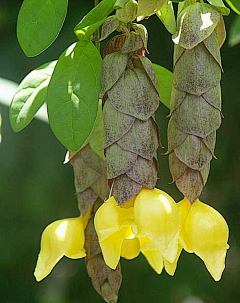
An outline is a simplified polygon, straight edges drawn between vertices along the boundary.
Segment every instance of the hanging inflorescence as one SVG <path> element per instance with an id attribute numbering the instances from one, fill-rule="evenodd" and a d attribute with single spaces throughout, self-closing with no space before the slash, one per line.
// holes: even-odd
<path id="1" fill-rule="evenodd" d="M 226 12 L 227 8 L 221 3 L 214 6 L 195 0 L 186 0 L 178 5 L 177 30 L 172 2 L 164 0 L 157 0 L 151 3 L 147 0 L 117 0 L 103 1 L 85 18 L 76 26 L 76 33 L 80 41 L 71 47 L 60 57 L 59 61 L 49 65 L 47 78 L 44 72 L 46 90 L 50 80 L 50 96 L 58 86 L 68 93 L 62 103 L 58 98 L 48 101 L 50 122 L 60 141 L 65 143 L 69 150 L 66 161 L 71 163 L 74 171 L 76 194 L 80 213 L 79 217 L 60 220 L 49 225 L 42 234 L 41 248 L 35 271 L 35 277 L 39 281 L 46 277 L 63 255 L 73 259 L 85 257 L 87 271 L 94 287 L 106 302 L 116 303 L 122 279 L 120 263 L 120 258 L 133 259 L 142 253 L 152 268 L 159 274 L 165 269 L 169 275 L 174 275 L 182 249 L 200 256 L 214 280 L 219 281 L 225 266 L 225 259 L 228 247 L 228 227 L 226 221 L 216 210 L 199 200 L 209 174 L 211 161 L 215 156 L 216 131 L 220 126 L 222 117 L 221 108 L 221 89 L 220 84 L 222 69 L 220 51 L 226 36 L 223 18 L 220 12 Z M 148 34 L 145 26 L 134 22 L 148 17 L 156 13 L 166 26 L 173 33 L 174 51 L 173 84 L 172 88 L 168 132 L 168 150 L 170 170 L 174 181 L 184 197 L 178 204 L 165 192 L 156 188 L 158 169 L 157 149 L 160 145 L 159 129 L 155 119 L 155 114 L 159 106 L 159 83 L 164 78 L 157 79 L 153 65 L 146 56 L 147 50 Z M 118 33 L 106 43 L 103 53 L 102 72 L 100 76 L 101 57 L 92 43 L 88 39 L 101 24 L 102 29 L 100 42 L 118 30 Z M 75 65 L 80 69 L 78 58 L 82 59 L 88 67 L 89 75 L 88 79 L 93 87 L 93 94 L 85 105 L 89 89 L 81 74 L 74 71 Z M 13 102 L 12 122 L 18 130 L 18 116 L 22 103 L 21 89 L 29 82 L 29 76 L 21 86 Z M 83 126 L 80 114 L 81 101 L 90 121 L 84 120 L 89 129 L 81 138 L 79 129 Z M 96 98 L 99 103 L 97 119 L 91 132 L 97 106 L 92 103 Z M 66 62 L 71 64 L 71 74 L 67 74 Z M 115 3 L 116 15 L 106 16 L 113 10 Z M 102 17 L 101 21 L 93 14 L 97 12 Z M 29 117 L 21 122 L 25 125 L 30 121 Z M 66 117 L 71 117 L 72 121 L 65 121 Z M 100 77 L 102 82 L 102 89 L 100 93 Z M 110 11 L 104 16 L 107 7 Z"/>
<path id="2" fill-rule="evenodd" d="M 159 132 L 154 115 L 159 105 L 158 84 L 152 64 L 145 56 L 147 41 L 147 32 L 144 26 L 135 24 L 131 25 L 133 30 L 128 30 L 127 26 L 122 22 L 120 26 L 124 34 L 116 36 L 109 41 L 104 52 L 105 57 L 103 61 L 102 72 L 102 90 L 101 95 L 104 101 L 103 111 L 104 129 L 105 136 L 104 143 L 105 153 L 107 165 L 107 175 L 113 195 L 120 205 L 132 198 L 140 191 L 143 186 L 153 189 L 157 181 L 158 164 L 157 163 L 157 149 L 159 145 Z M 110 23 L 116 22 L 116 19 L 120 22 L 117 15 L 114 20 L 111 16 L 103 26 L 103 33 L 105 38 Z"/>
<path id="3" fill-rule="evenodd" d="M 214 156 L 214 151 L 216 139 L 216 130 L 220 127 L 221 121 L 221 89 L 220 84 L 222 68 L 221 65 L 220 48 L 225 40 L 225 29 L 222 15 L 209 5 L 192 1 L 193 4 L 179 9 L 178 20 L 178 29 L 172 38 L 175 44 L 174 53 L 173 89 L 172 90 L 170 119 L 168 129 L 168 148 L 170 169 L 174 180 L 177 186 L 184 196 L 193 202 L 199 197 L 207 180 L 210 168 L 210 162 Z"/>

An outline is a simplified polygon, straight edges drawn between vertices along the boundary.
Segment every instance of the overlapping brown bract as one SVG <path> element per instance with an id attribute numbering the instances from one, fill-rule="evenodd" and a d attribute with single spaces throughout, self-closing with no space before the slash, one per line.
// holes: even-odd
<path id="1" fill-rule="evenodd" d="M 105 161 L 98 156 L 91 148 L 89 144 L 88 144 L 81 149 L 71 158 L 70 162 L 73 166 L 74 170 L 76 194 L 77 196 L 79 209 L 82 215 L 85 215 L 89 208 L 93 206 L 96 200 L 99 198 L 103 201 L 108 197 L 109 193 L 109 188 L 107 183 L 106 174 L 106 165 Z"/>
<path id="2" fill-rule="evenodd" d="M 76 194 L 77 195 L 79 210 L 83 216 L 92 206 L 92 215 L 85 230 L 86 267 L 90 278 L 95 289 L 103 298 L 107 303 L 117 303 L 118 293 L 120 288 L 122 279 L 120 264 L 118 266 L 115 271 L 111 269 L 105 264 L 99 244 L 98 238 L 94 226 L 93 219 L 96 210 L 109 195 L 109 189 L 106 174 L 106 164 L 105 160 L 95 153 L 91 147 L 93 141 L 91 136 L 90 141 L 80 150 L 76 153 L 69 152 L 70 163 L 73 165 L 74 170 Z M 95 132 L 97 132 L 95 126 Z"/>
<path id="3" fill-rule="evenodd" d="M 143 29 L 135 26 L 136 31 L 126 32 L 122 35 L 117 36 L 110 40 L 105 49 L 102 71 L 102 96 L 104 100 L 103 113 L 105 136 L 104 146 L 107 163 L 107 178 L 109 179 L 113 195 L 119 204 L 121 204 L 129 200 L 140 191 L 143 186 L 153 189 L 156 185 L 158 168 L 157 159 L 157 149 L 159 145 L 159 130 L 154 118 L 154 114 L 159 105 L 158 84 L 152 64 L 144 55 L 146 42 L 147 36 Z"/>
<path id="4" fill-rule="evenodd" d="M 220 48 L 224 42 L 225 36 L 225 31 L 223 19 L 221 15 L 209 5 L 191 2 L 194 3 L 182 9 L 178 16 L 178 32 L 172 37 L 175 43 L 174 56 L 174 74 L 173 87 L 171 99 L 171 111 L 168 129 L 168 148 L 170 169 L 174 180 L 180 191 L 193 203 L 200 195 L 208 177 L 210 166 L 210 162 L 214 156 L 214 150 L 216 139 L 216 130 L 220 127 L 221 121 L 221 91 L 220 84 L 222 67 L 221 66 Z"/>

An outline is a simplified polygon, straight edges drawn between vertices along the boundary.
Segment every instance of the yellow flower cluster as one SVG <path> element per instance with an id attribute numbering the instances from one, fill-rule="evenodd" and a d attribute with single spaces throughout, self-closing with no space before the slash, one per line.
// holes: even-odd
<path id="1" fill-rule="evenodd" d="M 173 275 L 176 269 L 178 259 L 183 249 L 190 253 L 194 253 L 202 259 L 211 275 L 216 281 L 220 280 L 223 271 L 225 267 L 225 258 L 228 247 L 228 226 L 223 217 L 213 208 L 197 200 L 192 204 L 185 198 L 177 204 L 167 193 L 158 189 L 152 189 L 143 188 L 138 195 L 122 206 L 118 205 L 113 197 L 109 198 L 98 210 L 95 216 L 95 225 L 105 262 L 110 268 L 115 269 L 121 257 L 128 259 L 134 259 L 141 252 L 155 271 L 160 274 L 164 266 L 168 274 Z M 64 255 L 70 258 L 81 258 L 85 256 L 84 241 L 84 230 L 87 224 L 90 212 L 83 217 L 60 220 L 49 225 L 43 232 L 41 243 L 41 249 L 35 271 L 35 277 L 39 281 L 46 277 L 51 271 L 55 265 Z"/>
<path id="2" fill-rule="evenodd" d="M 164 264 L 166 267 L 167 262 L 174 262 L 178 249 L 179 227 L 179 214 L 177 206 L 174 200 L 166 193 L 158 189 L 153 190 L 144 188 L 139 193 L 132 201 L 129 201 L 130 207 L 126 208 L 118 206 L 113 196 L 100 207 L 95 216 L 95 226 L 99 239 L 100 244 L 106 264 L 111 268 L 115 269 L 121 256 L 128 259 L 134 259 L 141 251 L 145 256 L 152 267 L 160 274 Z"/>
<path id="3" fill-rule="evenodd" d="M 225 267 L 225 259 L 227 250 L 229 247 L 227 243 L 229 233 L 227 224 L 223 217 L 213 208 L 197 200 L 192 204 L 185 198 L 177 204 L 174 201 L 168 194 L 158 189 L 151 190 L 143 188 L 140 192 L 132 201 L 128 202 L 131 206 L 126 209 L 118 206 L 113 196 L 101 206 L 95 217 L 95 227 L 98 234 L 99 240 L 106 264 L 114 270 L 121 256 L 127 259 L 134 259 L 140 252 L 145 256 L 149 263 L 157 273 L 161 273 L 164 266 L 169 275 L 173 275 L 176 269 L 178 259 L 183 249 L 190 253 L 194 253 L 202 259 L 211 275 L 216 281 L 220 280 L 223 271 Z"/>

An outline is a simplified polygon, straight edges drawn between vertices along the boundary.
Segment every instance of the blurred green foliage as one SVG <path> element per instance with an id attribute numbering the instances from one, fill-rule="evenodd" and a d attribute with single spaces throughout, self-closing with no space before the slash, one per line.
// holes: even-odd
<path id="1" fill-rule="evenodd" d="M 40 283 L 35 282 L 33 274 L 40 243 L 40 237 L 44 227 L 54 220 L 78 215 L 77 202 L 74 194 L 73 173 L 70 165 L 63 165 L 65 150 L 53 135 L 48 124 L 35 120 L 24 130 L 16 135 L 12 132 L 8 119 L 8 107 L 0 106 L 2 118 L 2 141 L 0 147 L 0 211 L 1 215 L 0 226 L 1 231 L 0 238 L 1 247 L 0 254 L 0 303 L 54 303 L 103 302 L 92 287 L 85 268 L 84 260 L 70 260 L 66 258 L 60 261 L 50 276 Z M 226 269 L 220 282 L 214 282 L 198 256 L 182 253 L 175 276 L 171 277 L 164 273 L 159 276 L 153 271 L 142 256 L 132 261 L 122 261 L 123 283 L 120 293 L 119 303 L 161 302 L 166 303 L 240 303 L 240 227 L 239 223 L 240 211 L 239 199 L 240 195 L 240 118 L 239 114 L 240 110 L 240 45 L 230 49 L 226 43 L 222 50 L 222 56 L 224 71 L 222 83 L 224 120 L 218 135 L 216 154 L 219 160 L 213 161 L 209 180 L 202 196 L 202 200 L 208 203 L 221 212 L 228 222 L 230 229 L 230 249 L 228 253 Z M 55 60 L 68 46 L 76 40 L 73 29 L 80 19 L 91 7 L 93 1 L 82 0 L 70 1 L 68 15 L 62 31 L 58 39 L 47 51 L 35 58 L 26 58 L 17 42 L 16 33 L 16 24 L 17 16 L 22 0 L 0 1 L 0 37 L 1 41 L 0 56 L 0 77 L 7 78 L 19 83 L 28 72 L 47 61 Z M 149 59 L 171 70 L 173 47 L 170 36 L 156 16 L 143 22 L 149 30 Z M 166 156 L 160 156 L 166 149 L 159 150 L 160 172 L 159 187 L 168 192 L 178 201 L 182 198 L 174 185 L 170 185 L 171 180 Z M 160 126 L 163 146 L 167 147 L 166 132 L 168 110 L 161 104 L 156 118 Z M 228 31 L 233 18 L 233 13 L 226 19 Z"/>

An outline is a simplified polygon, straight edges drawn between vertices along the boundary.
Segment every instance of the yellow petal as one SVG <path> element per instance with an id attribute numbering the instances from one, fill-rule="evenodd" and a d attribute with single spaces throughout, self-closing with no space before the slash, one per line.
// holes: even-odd
<path id="1" fill-rule="evenodd" d="M 44 231 L 42 235 L 41 242 L 41 249 L 38 258 L 34 274 L 38 282 L 43 279 L 51 272 L 53 268 L 56 264 L 64 255 L 70 258 L 81 258 L 85 256 L 84 242 L 85 240 L 84 234 L 83 221 L 82 217 L 78 217 L 76 218 L 72 218 L 60 220 L 54 222 L 48 226 Z"/>
<path id="2" fill-rule="evenodd" d="M 137 196 L 135 201 L 134 208 L 134 215 L 138 230 L 137 237 L 147 236 L 156 246 L 161 255 L 170 262 L 174 262 L 177 254 L 178 248 L 179 224 L 179 212 L 176 204 L 174 200 L 167 194 L 165 192 L 155 188 L 154 190 L 143 188 Z"/>
<path id="3" fill-rule="evenodd" d="M 133 207 L 125 209 L 118 206 L 116 201 L 115 201 L 114 197 L 111 197 L 100 207 L 96 213 L 94 221 L 95 226 L 99 239 L 100 242 L 106 239 L 112 235 L 120 229 L 125 223 L 125 221 L 132 220 L 133 218 Z"/>
<path id="4" fill-rule="evenodd" d="M 132 259 L 136 258 L 139 255 L 140 251 L 140 244 L 138 239 L 136 238 L 132 238 L 134 239 L 124 239 L 122 244 L 121 251 L 121 257 L 122 257 L 129 260 Z"/>
<path id="5" fill-rule="evenodd" d="M 116 269 L 118 263 L 120 258 L 122 244 L 124 239 L 125 230 L 123 229 L 120 230 L 104 240 L 99 242 L 100 244 L 104 259 L 105 262 L 110 268 L 115 269 Z"/>
<path id="6" fill-rule="evenodd" d="M 144 255 L 148 262 L 151 267 L 159 274 L 161 274 L 163 267 L 163 259 L 161 255 L 154 244 L 146 237 L 142 238 L 139 238 L 141 245 L 141 253 Z"/>
<path id="7" fill-rule="evenodd" d="M 173 263 L 168 262 L 165 258 L 164 261 L 164 266 L 166 271 L 169 275 L 173 276 L 175 272 L 177 267 L 177 263 L 180 256 L 182 249 L 182 247 L 179 243 L 178 250 L 178 251 L 175 259 Z"/>
<path id="8" fill-rule="evenodd" d="M 191 202 L 186 198 L 184 198 L 184 199 L 177 203 L 178 209 L 179 209 L 180 219 L 180 229 L 179 240 L 182 246 L 186 250 L 189 252 L 193 252 L 191 247 L 187 240 L 185 233 L 185 223 L 188 215 L 191 208 Z"/>
<path id="9" fill-rule="evenodd" d="M 100 207 L 96 213 L 94 221 L 96 231 L 98 235 L 99 241 L 102 251 L 105 262 L 110 268 L 115 269 L 119 261 L 120 257 L 123 240 L 134 237 L 131 227 L 134 224 L 133 219 L 133 207 L 127 208 L 121 208 L 117 203 L 113 197 L 111 197 Z"/>
<path id="10" fill-rule="evenodd" d="M 228 226 L 221 214 L 211 207 L 197 200 L 193 204 L 190 211 L 185 223 L 185 231 L 188 242 L 190 243 L 193 250 L 204 262 L 208 270 L 213 277 L 216 281 L 220 280 L 223 271 L 225 267 L 225 259 L 227 250 L 229 247 L 227 243 L 229 233 Z"/>

